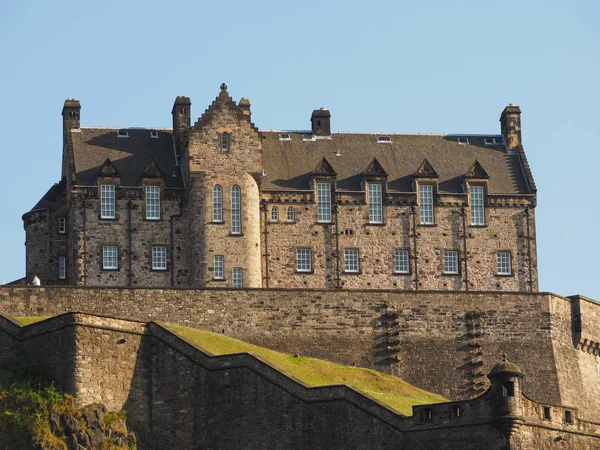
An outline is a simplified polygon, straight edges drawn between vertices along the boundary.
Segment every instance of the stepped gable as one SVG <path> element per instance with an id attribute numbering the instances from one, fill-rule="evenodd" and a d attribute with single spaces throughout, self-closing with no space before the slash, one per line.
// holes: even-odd
<path id="1" fill-rule="evenodd" d="M 488 174 L 482 166 L 476 159 L 472 166 L 468 169 L 465 175 L 465 178 L 480 179 L 486 179 L 490 178 Z"/>
<path id="2" fill-rule="evenodd" d="M 83 128 L 71 130 L 74 154 L 76 177 L 75 185 L 93 186 L 95 179 L 108 157 L 116 170 L 120 174 L 122 186 L 138 186 L 140 176 L 153 160 L 164 173 L 169 175 L 165 179 L 165 186 L 170 187 L 183 187 L 181 176 L 174 178 L 170 176 L 174 170 L 178 173 L 179 169 L 175 163 L 171 130 L 161 130 L 134 128 Z M 118 131 L 127 131 L 128 137 L 118 137 Z M 158 138 L 151 138 L 151 131 L 156 131 Z"/>
<path id="3" fill-rule="evenodd" d="M 318 163 L 325 157 L 332 161 L 337 173 L 337 189 L 341 191 L 360 191 L 361 172 L 375 157 L 388 174 L 388 192 L 413 192 L 413 175 L 424 159 L 428 160 L 438 173 L 439 192 L 463 193 L 462 185 L 466 168 L 475 160 L 479 161 L 489 175 L 488 192 L 492 194 L 530 194 L 517 151 L 509 153 L 503 145 L 485 145 L 484 139 L 499 136 L 492 134 L 485 136 L 468 136 L 469 145 L 459 144 L 457 137 L 447 135 L 385 134 L 391 142 L 380 143 L 377 138 L 383 134 L 369 133 L 332 133 L 330 137 L 311 140 L 302 138 L 311 131 L 261 131 L 265 177 L 263 181 L 263 190 L 304 190 L 310 188 L 306 175 L 310 174 Z M 290 140 L 280 141 L 280 133 L 289 134 Z"/>
<path id="4" fill-rule="evenodd" d="M 241 99 L 239 105 L 230 97 L 227 91 L 227 85 L 223 82 L 220 87 L 221 90 L 219 94 L 198 120 L 194 124 L 192 128 L 194 130 L 202 130 L 203 125 L 212 121 L 213 116 L 220 106 L 226 107 L 236 112 L 239 120 L 246 120 L 250 122 L 250 126 L 257 132 L 260 130 L 250 121 L 250 116 L 248 113 L 250 106 L 249 100 L 245 98 Z"/>

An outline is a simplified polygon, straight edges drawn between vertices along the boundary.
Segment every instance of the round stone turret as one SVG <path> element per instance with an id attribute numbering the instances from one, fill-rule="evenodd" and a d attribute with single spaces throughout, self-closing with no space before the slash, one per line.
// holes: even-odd
<path id="1" fill-rule="evenodd" d="M 522 395 L 522 381 L 525 376 L 518 365 L 509 361 L 506 354 L 504 352 L 502 361 L 494 366 L 488 375 L 491 382 L 491 398 L 494 416 L 495 416 L 494 423 L 497 428 L 508 437 L 520 428 L 524 421 L 522 416 L 523 412 Z"/>

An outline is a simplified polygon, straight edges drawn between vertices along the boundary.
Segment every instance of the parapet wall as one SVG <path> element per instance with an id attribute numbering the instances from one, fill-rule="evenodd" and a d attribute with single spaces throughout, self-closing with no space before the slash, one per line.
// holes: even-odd
<path id="1" fill-rule="evenodd" d="M 581 417 L 599 421 L 600 389 L 599 358 L 597 352 L 578 344 L 577 323 L 589 342 L 600 342 L 600 331 L 594 317 L 600 313 L 600 304 L 584 298 L 570 299 L 546 293 L 495 293 L 293 290 L 232 290 L 216 289 L 194 290 L 132 289 L 54 287 L 0 287 L 0 309 L 16 316 L 53 315 L 68 311 L 76 311 L 115 316 L 143 321 L 158 320 L 206 329 L 277 350 L 336 361 L 345 364 L 369 367 L 394 374 L 415 385 L 455 400 L 472 398 L 484 392 L 489 385 L 486 375 L 504 352 L 527 373 L 523 392 L 535 401 L 579 409 Z"/>

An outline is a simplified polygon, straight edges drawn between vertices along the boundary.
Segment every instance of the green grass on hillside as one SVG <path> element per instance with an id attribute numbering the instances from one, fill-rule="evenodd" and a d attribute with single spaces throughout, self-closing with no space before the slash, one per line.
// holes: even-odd
<path id="1" fill-rule="evenodd" d="M 295 358 L 291 355 L 278 352 L 254 345 L 218 334 L 192 328 L 176 325 L 167 325 L 170 330 L 192 342 L 201 348 L 215 355 L 222 355 L 247 352 L 255 355 L 285 373 L 299 380 L 308 386 L 347 385 L 373 398 L 400 413 L 407 416 L 412 415 L 412 405 L 439 403 L 448 401 L 444 397 L 422 390 L 407 383 L 398 378 L 369 369 L 346 366 L 312 358 L 304 357 Z M 17 317 L 25 326 L 48 318 L 48 316 Z"/>
<path id="2" fill-rule="evenodd" d="M 47 319 L 53 316 L 30 316 L 28 317 L 16 317 L 16 319 L 20 321 L 23 325 L 27 325 Z"/>
<path id="3" fill-rule="evenodd" d="M 169 329 L 202 348 L 215 355 L 222 355 L 247 352 L 257 356 L 283 372 L 301 381 L 308 386 L 347 385 L 375 399 L 401 414 L 412 416 L 412 405 L 440 403 L 448 401 L 444 397 L 422 390 L 407 383 L 398 378 L 372 370 L 341 365 L 322 360 L 305 357 L 296 357 L 247 343 L 221 335 L 197 329 L 176 325 L 168 325 Z"/>

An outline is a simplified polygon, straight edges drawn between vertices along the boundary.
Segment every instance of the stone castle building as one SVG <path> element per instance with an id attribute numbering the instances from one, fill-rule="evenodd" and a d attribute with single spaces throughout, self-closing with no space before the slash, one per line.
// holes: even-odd
<path id="1" fill-rule="evenodd" d="M 410 290 L 538 291 L 535 227 L 536 188 L 521 143 L 520 107 L 509 104 L 500 115 L 500 134 L 423 135 L 331 132 L 331 113 L 323 108 L 313 111 L 309 131 L 259 130 L 251 121 L 250 102 L 244 98 L 234 103 L 223 83 L 220 94 L 192 126 L 190 98 L 177 96 L 172 111 L 173 129 L 81 127 L 81 105 L 76 99 L 66 99 L 63 110 L 63 153 L 61 178 L 23 218 L 26 232 L 26 277 L 29 282 L 36 273 L 44 284 L 129 287 L 330 288 Z"/>

